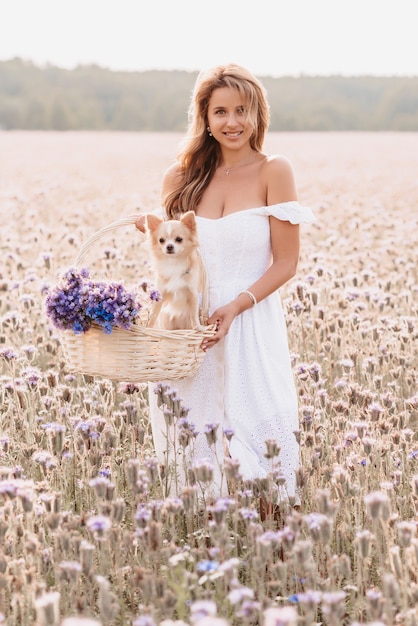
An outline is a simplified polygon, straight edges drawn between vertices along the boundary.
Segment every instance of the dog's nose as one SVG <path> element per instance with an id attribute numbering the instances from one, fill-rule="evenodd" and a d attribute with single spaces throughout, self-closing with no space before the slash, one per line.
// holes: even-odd
<path id="1" fill-rule="evenodd" d="M 172 254 L 174 251 L 174 245 L 172 244 L 168 244 L 166 247 L 166 251 L 168 254 Z"/>

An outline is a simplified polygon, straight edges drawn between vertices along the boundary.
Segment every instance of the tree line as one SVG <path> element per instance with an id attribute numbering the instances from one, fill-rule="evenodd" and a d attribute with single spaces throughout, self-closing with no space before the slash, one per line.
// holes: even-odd
<path id="1" fill-rule="evenodd" d="M 155 71 L 133 72 L 112 71 L 95 65 L 82 66 L 69 70 L 53 66 L 40 67 L 30 62 L 17 58 L 0 62 L 0 129 L 53 130 L 175 131 L 183 132 L 187 125 L 187 110 L 197 73 L 182 71 Z M 418 131 L 418 77 L 334 76 L 302 76 L 296 77 L 259 77 L 267 89 L 271 110 L 270 131 L 336 131 L 351 130 L 374 131 Z"/>

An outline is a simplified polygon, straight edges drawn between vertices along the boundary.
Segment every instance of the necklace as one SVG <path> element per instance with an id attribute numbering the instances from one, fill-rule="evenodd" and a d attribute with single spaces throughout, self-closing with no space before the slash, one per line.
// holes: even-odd
<path id="1" fill-rule="evenodd" d="M 228 177 L 229 176 L 231 171 L 245 166 L 250 164 L 256 160 L 257 159 L 253 156 L 251 156 L 251 158 L 235 166 L 232 166 L 225 169 L 225 173 Z"/>

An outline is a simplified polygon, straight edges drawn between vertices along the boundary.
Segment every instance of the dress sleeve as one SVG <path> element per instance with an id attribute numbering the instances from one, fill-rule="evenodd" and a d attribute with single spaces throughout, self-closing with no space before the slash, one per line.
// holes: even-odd
<path id="1" fill-rule="evenodd" d="M 308 223 L 313 223 L 316 219 L 316 218 L 312 210 L 308 207 L 300 205 L 298 201 L 290 201 L 263 207 L 259 210 L 266 216 L 272 216 L 283 221 L 288 221 L 293 224 Z"/>

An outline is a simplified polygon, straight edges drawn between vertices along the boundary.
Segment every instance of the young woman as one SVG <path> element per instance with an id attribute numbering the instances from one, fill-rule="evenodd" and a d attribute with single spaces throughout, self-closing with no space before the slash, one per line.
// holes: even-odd
<path id="1" fill-rule="evenodd" d="M 297 502 L 295 471 L 299 463 L 299 448 L 294 432 L 298 430 L 298 404 L 290 360 L 286 327 L 278 289 L 296 274 L 299 255 L 299 223 L 314 221 L 312 212 L 298 203 L 292 166 L 286 157 L 265 154 L 262 149 L 269 121 L 269 108 L 264 88 L 255 76 L 241 66 L 230 64 L 201 73 L 196 81 L 189 113 L 189 129 L 177 161 L 164 175 L 162 186 L 162 212 L 167 219 L 176 218 L 191 209 L 196 213 L 201 251 L 208 272 L 210 288 L 210 316 L 208 323 L 217 325 L 217 333 L 201 345 L 207 353 L 199 372 L 192 378 L 171 384 L 189 411 L 188 417 L 198 432 L 188 464 L 204 459 L 214 464 L 215 478 L 211 491 L 213 497 L 227 491 L 221 469 L 225 455 L 239 461 L 243 480 L 265 477 L 272 466 L 266 456 L 266 440 L 276 440 L 280 449 L 279 458 L 284 479 L 278 481 L 277 497 Z M 155 395 L 151 394 L 150 412 L 156 452 L 162 462 L 166 462 L 167 445 L 165 420 L 157 405 Z M 209 424 L 219 423 L 217 443 L 211 446 L 205 434 Z M 221 434 L 226 431 L 234 434 L 226 440 Z M 142 217 L 136 226 L 143 231 Z"/>

